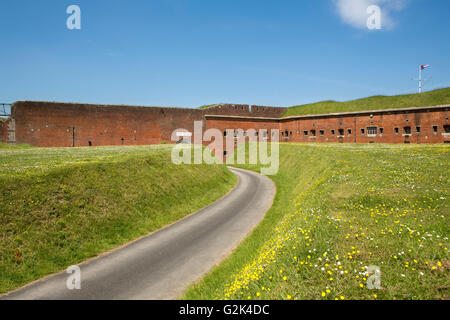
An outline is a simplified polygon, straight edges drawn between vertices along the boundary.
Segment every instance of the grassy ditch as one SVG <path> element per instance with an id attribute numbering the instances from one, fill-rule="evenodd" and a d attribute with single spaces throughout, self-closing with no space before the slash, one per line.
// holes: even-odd
<path id="1" fill-rule="evenodd" d="M 277 192 L 274 204 L 262 222 L 246 240 L 224 262 L 186 292 L 184 298 L 189 299 L 315 299 L 343 300 L 348 299 L 449 299 L 450 276 L 449 241 L 450 190 L 448 184 L 450 172 L 449 158 L 450 147 L 442 145 L 394 145 L 282 144 L 280 148 L 280 169 L 277 175 L 271 177 L 276 184 Z M 381 273 L 379 290 L 368 288 L 376 276 L 371 267 L 378 267 Z M 257 166 L 245 165 L 247 169 L 258 170 Z"/>
<path id="2" fill-rule="evenodd" d="M 171 146 L 152 146 L 148 147 L 123 147 L 24 149 L 0 150 L 0 293 L 4 293 L 47 275 L 61 270 L 154 231 L 206 206 L 224 195 L 236 185 L 238 179 L 222 165 L 173 165 L 170 159 Z"/>

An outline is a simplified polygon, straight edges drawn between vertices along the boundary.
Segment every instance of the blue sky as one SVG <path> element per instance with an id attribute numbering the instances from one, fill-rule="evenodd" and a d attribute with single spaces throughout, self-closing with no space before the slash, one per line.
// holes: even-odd
<path id="1" fill-rule="evenodd" d="M 13 102 L 19 100 L 33 100 L 190 107 L 223 102 L 284 106 L 288 106 L 324 100 L 345 100 L 381 94 L 389 95 L 416 92 L 417 84 L 414 80 L 419 64 L 431 64 L 423 76 L 432 78 L 425 86 L 425 90 L 450 86 L 450 18 L 450 1 L 446 0 L 231 0 L 224 1 L 210 0 L 41 0 L 1 0 L 0 5 L 0 102 Z M 382 30 L 370 30 L 364 25 L 368 15 L 357 8 L 368 4 L 377 4 L 382 10 Z M 81 30 L 68 30 L 66 8 L 73 3 L 81 7 Z"/>

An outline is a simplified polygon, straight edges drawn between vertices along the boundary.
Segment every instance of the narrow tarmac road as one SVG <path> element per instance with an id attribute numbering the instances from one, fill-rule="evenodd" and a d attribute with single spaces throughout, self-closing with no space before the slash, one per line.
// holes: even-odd
<path id="1" fill-rule="evenodd" d="M 19 299 L 71 300 L 84 299 L 92 300 L 103 299 L 141 299 L 156 300 L 177 299 L 189 285 L 198 280 L 230 253 L 259 223 L 272 204 L 276 192 L 274 183 L 267 177 L 245 170 L 230 168 L 239 178 L 238 186 L 222 199 L 194 214 L 172 225 L 111 252 L 81 264 L 81 290 L 67 290 L 66 281 L 70 275 L 64 272 L 40 280 L 2 297 L 2 299 Z"/>

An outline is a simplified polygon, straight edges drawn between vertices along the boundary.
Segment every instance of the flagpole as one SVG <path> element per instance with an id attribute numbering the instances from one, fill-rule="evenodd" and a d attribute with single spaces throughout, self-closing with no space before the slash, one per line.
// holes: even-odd
<path id="1" fill-rule="evenodd" d="M 422 75 L 421 77 L 422 71 L 422 66 L 419 66 L 419 93 L 423 92 L 422 91 Z"/>

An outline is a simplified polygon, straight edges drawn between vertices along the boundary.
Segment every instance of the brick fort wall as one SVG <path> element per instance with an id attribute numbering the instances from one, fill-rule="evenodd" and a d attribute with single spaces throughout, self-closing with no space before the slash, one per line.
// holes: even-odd
<path id="1" fill-rule="evenodd" d="M 448 120 L 448 106 L 375 111 L 322 115 L 303 116 L 280 118 L 286 108 L 232 104 L 222 104 L 204 109 L 194 109 L 84 104 L 74 103 L 20 101 L 12 104 L 12 114 L 10 119 L 0 121 L 0 142 L 23 143 L 41 147 L 68 147 L 114 145 L 144 145 L 164 143 L 174 143 L 171 138 L 175 129 L 184 129 L 193 133 L 194 121 L 201 121 L 203 129 L 214 128 L 224 131 L 228 129 L 258 130 L 266 128 L 269 142 L 273 136 L 272 130 L 279 130 L 279 142 L 334 142 L 357 143 L 448 143 L 450 139 L 450 132 Z"/>

